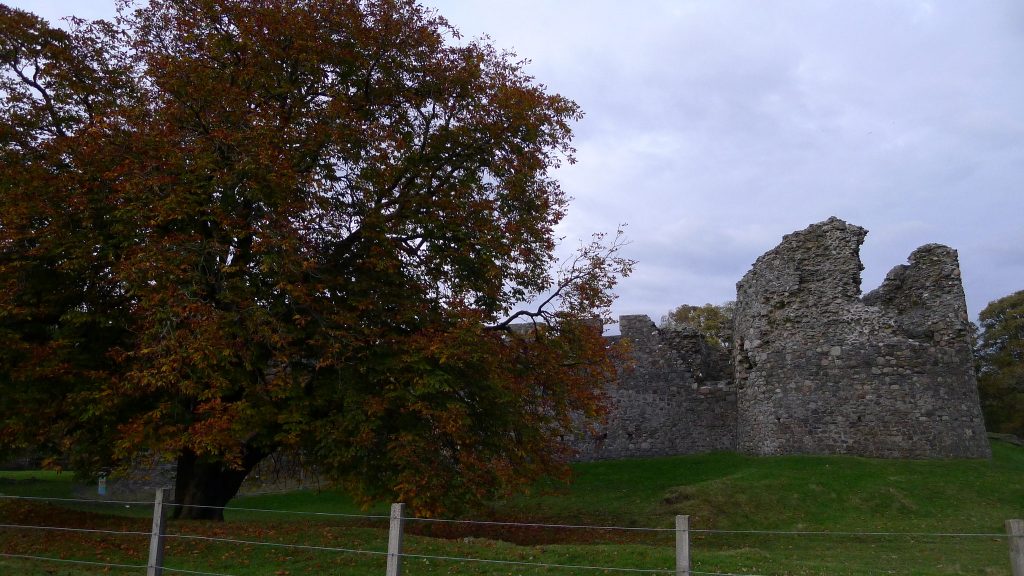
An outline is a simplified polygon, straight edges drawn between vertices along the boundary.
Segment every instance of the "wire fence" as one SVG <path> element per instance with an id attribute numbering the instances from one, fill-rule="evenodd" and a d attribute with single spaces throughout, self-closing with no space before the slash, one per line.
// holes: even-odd
<path id="1" fill-rule="evenodd" d="M 518 522 L 410 517 L 404 515 L 404 504 L 394 504 L 389 515 L 355 514 L 253 508 L 229 508 L 234 511 L 376 521 L 388 519 L 389 532 L 386 550 L 311 544 L 303 544 L 229 536 L 167 532 L 165 519 L 168 509 L 187 506 L 164 501 L 164 490 L 159 490 L 154 501 L 101 500 L 0 495 L 0 500 L 47 502 L 62 504 L 148 505 L 153 507 L 153 527 L 151 531 L 60 526 L 20 523 L 0 523 L 0 531 L 75 533 L 98 537 L 146 537 L 149 541 L 149 560 L 145 564 L 65 558 L 0 550 L 0 558 L 32 562 L 79 565 L 106 569 L 144 571 L 148 574 L 187 574 L 203 576 L 236 576 L 229 573 L 169 566 L 162 559 L 166 540 L 249 547 L 265 547 L 283 550 L 367 556 L 387 559 L 386 576 L 398 576 L 403 560 L 437 561 L 465 564 L 481 564 L 560 571 L 711 576 L 766 576 L 758 573 L 723 572 L 694 570 L 691 565 L 690 542 L 692 535 L 716 535 L 863 538 L 982 538 L 1008 541 L 1013 576 L 1024 576 L 1024 521 L 1007 520 L 1005 533 L 983 532 L 928 532 L 765 530 L 690 529 L 688 516 L 677 516 L 676 528 Z M 586 563 L 546 562 L 503 558 L 490 558 L 448 554 L 430 554 L 406 551 L 403 547 L 405 526 L 409 523 L 454 524 L 473 526 L 663 534 L 675 534 L 675 566 L 610 566 Z M 220 508 L 211 506 L 187 505 L 197 508 Z"/>
<path id="2" fill-rule="evenodd" d="M 719 534 L 748 534 L 771 535 L 816 536 L 895 536 L 918 537 L 930 536 L 939 537 L 961 537 L 1008 538 L 1007 533 L 961 533 L 887 532 L 818 531 L 756 530 L 698 529 L 690 529 L 690 533 Z M 665 533 L 677 532 L 677 528 L 653 527 L 631 527 L 600 525 L 559 524 L 537 523 L 524 523 L 500 521 L 482 521 L 474 520 L 409 517 L 404 520 L 417 522 L 495 526 L 528 527 L 559 529 L 580 529 L 584 530 Z"/>

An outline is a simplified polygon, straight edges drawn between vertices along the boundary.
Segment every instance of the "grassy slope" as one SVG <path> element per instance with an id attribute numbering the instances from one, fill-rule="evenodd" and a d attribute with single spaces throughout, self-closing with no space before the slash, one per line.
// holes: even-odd
<path id="1" fill-rule="evenodd" d="M 846 457 L 784 457 L 758 458 L 729 454 L 718 454 L 644 460 L 622 460 L 578 465 L 575 485 L 558 493 L 509 501 L 502 508 L 529 515 L 565 520 L 573 517 L 625 525 L 669 526 L 674 514 L 689 514 L 694 528 L 739 529 L 874 531 L 969 531 L 1002 532 L 1004 519 L 1024 515 L 1024 449 L 996 441 L 992 461 L 913 461 L 881 460 Z"/>
<path id="2" fill-rule="evenodd" d="M 841 457 L 751 458 L 729 454 L 579 464 L 575 482 L 570 488 L 540 488 L 537 495 L 496 503 L 485 518 L 631 526 L 671 526 L 674 514 L 691 514 L 693 528 L 791 530 L 1002 533 L 1004 519 L 1024 517 L 1024 449 L 996 442 L 993 461 L 891 461 Z M 1002 538 L 848 537 L 819 536 L 803 537 L 745 534 L 731 535 L 695 533 L 693 541 L 694 571 L 766 574 L 1009 574 L 1005 542 Z M 566 539 L 564 533 L 490 530 L 475 533 L 446 533 L 457 541 L 410 536 L 407 552 L 440 555 L 509 558 L 523 561 L 672 568 L 671 534 L 640 536 L 628 533 L 611 538 L 586 532 Z M 297 552 L 246 546 L 212 545 L 180 540 L 173 542 L 168 557 L 177 567 L 242 575 L 271 574 L 382 574 L 381 557 Z M 212 527 L 191 523 L 172 523 L 171 531 L 382 550 L 387 536 L 371 522 L 355 528 L 341 519 L 235 511 L 225 525 Z M 352 501 L 340 494 L 308 492 L 238 498 L 235 507 L 359 513 Z M 409 574 L 561 574 L 573 572 L 409 559 Z M 69 476 L 29 478 L 0 472 L 0 493 L 65 497 L 72 492 Z M 137 549 L 62 538 L 61 551 L 75 557 L 120 559 L 137 564 L 144 556 L 144 546 Z M 60 566 L 0 559 L 0 574 L 92 574 L 89 570 Z M 43 553 L 52 550 L 54 539 L 43 542 L 0 529 L 0 551 Z M 131 529 L 147 530 L 146 519 L 103 516 L 78 508 L 67 520 L 101 525 L 122 522 Z M 0 522 L 20 523 L 26 516 L 9 503 L 0 503 Z M 57 522 L 63 513 L 52 507 L 28 511 Z M 535 542 L 529 546 L 509 545 L 496 539 Z M 117 509 L 122 516 L 142 512 Z M 409 532 L 423 531 L 413 521 Z M 386 506 L 370 512 L 386 514 Z"/>

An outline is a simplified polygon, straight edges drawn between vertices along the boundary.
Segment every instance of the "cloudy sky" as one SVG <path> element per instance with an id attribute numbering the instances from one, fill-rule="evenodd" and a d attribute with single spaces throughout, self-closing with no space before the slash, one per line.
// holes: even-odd
<path id="1" fill-rule="evenodd" d="M 935 1 L 901 0 L 735 0 L 638 0 L 627 9 L 619 0 L 426 0 L 467 36 L 489 35 L 494 43 L 532 61 L 527 70 L 551 89 L 580 103 L 587 116 L 575 127 L 578 164 L 560 169 L 558 177 L 575 200 L 560 230 L 571 246 L 596 231 L 611 231 L 624 222 L 631 242 L 626 254 L 639 261 L 635 274 L 621 283 L 614 314 L 644 313 L 656 320 L 676 305 L 733 300 L 736 282 L 760 254 L 775 246 L 783 235 L 834 215 L 870 230 L 862 251 L 864 292 L 877 287 L 887 271 L 924 243 L 940 242 L 958 249 L 972 318 L 991 300 L 1024 288 L 1024 3 L 1019 0 Z M 71 14 L 89 18 L 112 16 L 114 0 L 5 0 L 52 19 Z"/>

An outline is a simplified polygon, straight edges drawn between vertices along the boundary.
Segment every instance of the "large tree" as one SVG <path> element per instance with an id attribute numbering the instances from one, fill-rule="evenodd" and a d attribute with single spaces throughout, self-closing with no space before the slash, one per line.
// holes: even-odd
<path id="1" fill-rule="evenodd" d="M 1024 291 L 1019 291 L 990 303 L 979 315 L 980 331 L 976 350 L 979 390 L 987 428 L 992 431 L 1024 436 Z"/>
<path id="2" fill-rule="evenodd" d="M 550 171 L 572 157 L 570 123 L 581 116 L 577 106 L 526 76 L 521 62 L 482 41 L 463 41 L 443 18 L 409 0 L 153 0 L 111 22 L 72 21 L 69 30 L 56 29 L 32 14 L 0 5 L 0 142 L 0 397 L 0 447 L 49 453 L 86 476 L 144 455 L 175 459 L 180 515 L 216 518 L 254 465 L 277 449 L 296 448 L 366 501 L 396 498 L 427 514 L 478 503 L 523 486 L 539 475 L 564 474 L 569 438 L 578 422 L 601 415 L 600 382 L 614 376 L 613 355 L 590 318 L 606 318 L 613 285 L 633 264 L 618 255 L 622 237 L 597 238 L 561 268 L 556 268 L 554 228 L 569 203 Z M 528 321 L 530 330 L 513 330 L 513 321 Z"/>

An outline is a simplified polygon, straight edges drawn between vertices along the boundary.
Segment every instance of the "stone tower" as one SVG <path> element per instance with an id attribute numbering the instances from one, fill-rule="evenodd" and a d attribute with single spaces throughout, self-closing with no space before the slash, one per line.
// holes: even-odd
<path id="1" fill-rule="evenodd" d="M 912 252 L 908 264 L 893 268 L 880 288 L 861 298 L 859 249 L 867 231 L 835 217 L 784 237 L 780 245 L 761 256 L 738 284 L 733 346 L 737 400 L 737 448 L 750 454 L 849 454 L 877 457 L 943 458 L 990 456 L 973 369 L 969 324 L 956 250 L 931 243 Z"/>

